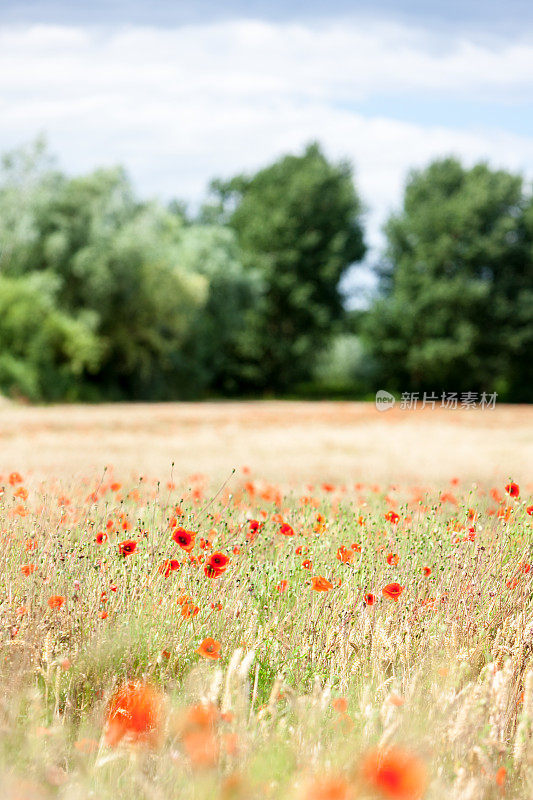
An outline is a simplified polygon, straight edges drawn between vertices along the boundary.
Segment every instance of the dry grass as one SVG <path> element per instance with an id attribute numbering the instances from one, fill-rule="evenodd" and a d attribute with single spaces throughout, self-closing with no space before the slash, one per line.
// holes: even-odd
<path id="1" fill-rule="evenodd" d="M 168 477 L 173 461 L 178 477 L 201 471 L 215 482 L 228 478 L 233 468 L 249 465 L 256 474 L 279 484 L 328 481 L 347 484 L 360 481 L 431 485 L 440 485 L 457 473 L 463 480 L 485 483 L 506 480 L 511 474 L 519 481 L 529 481 L 533 472 L 533 406 L 498 406 L 493 410 L 430 410 L 377 412 L 372 404 L 357 403 L 247 402 L 229 403 L 31 407 L 11 406 L 0 410 L 0 473 L 14 467 L 44 477 L 60 478 L 93 474 L 112 464 L 120 475 Z"/>
<path id="2" fill-rule="evenodd" d="M 2 409 L 2 494 L 0 498 L 0 796 L 9 800 L 182 800 L 479 800 L 528 800 L 533 793 L 533 502 L 531 480 L 531 410 L 507 407 L 485 412 L 378 412 L 362 404 L 265 404 Z M 230 557 L 226 569 L 212 578 L 204 565 L 217 550 Z M 180 548 L 172 535 L 179 525 L 195 533 L 191 552 Z M 239 470 L 215 498 L 209 487 L 236 466 Z M 520 484 L 520 496 L 512 498 L 503 489 L 510 476 Z M 221 646 L 216 659 L 200 644 L 210 637 Z M 395 582 L 402 590 L 396 601 L 382 590 Z M 134 553 L 122 556 L 119 543 L 135 541 Z M 115 464 L 102 476 L 102 463 Z M 170 482 L 170 461 L 177 462 Z"/>

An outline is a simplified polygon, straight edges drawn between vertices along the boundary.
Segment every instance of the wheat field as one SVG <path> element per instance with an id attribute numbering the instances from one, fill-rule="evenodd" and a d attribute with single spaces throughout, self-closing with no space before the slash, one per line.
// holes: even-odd
<path id="1" fill-rule="evenodd" d="M 491 411 L 378 411 L 368 404 L 276 402 L 34 408 L 4 404 L 0 410 L 1 559 L 0 793 L 7 800 L 115 798 L 222 800 L 388 800 L 526 798 L 533 796 L 533 477 L 533 413 L 529 407 L 498 407 Z"/>

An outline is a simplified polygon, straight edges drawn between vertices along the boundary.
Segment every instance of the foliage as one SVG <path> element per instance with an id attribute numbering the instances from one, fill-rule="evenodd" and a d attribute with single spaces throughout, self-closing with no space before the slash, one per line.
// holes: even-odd
<path id="1" fill-rule="evenodd" d="M 371 310 L 366 322 L 366 331 L 372 352 L 380 358 L 382 374 L 389 388 L 399 390 L 491 390 L 513 399 L 531 399 L 531 364 L 533 360 L 533 268 L 531 199 L 527 202 L 520 177 L 480 164 L 468 170 L 453 158 L 434 162 L 426 170 L 412 172 L 406 187 L 402 212 L 390 218 L 385 229 L 388 243 L 387 257 L 381 268 L 381 296 Z"/>
<path id="2" fill-rule="evenodd" d="M 286 390 L 300 380 L 309 377 L 316 354 L 328 341 L 332 324 L 343 317 L 343 306 L 338 284 L 349 266 L 362 258 L 365 252 L 361 222 L 362 206 L 354 187 L 351 169 L 347 163 L 330 164 L 317 145 L 313 144 L 300 156 L 285 156 L 251 177 L 238 176 L 227 182 L 215 181 L 212 186 L 220 201 L 220 215 L 237 233 L 245 268 L 259 271 L 263 282 L 263 291 L 250 320 L 247 350 L 251 386 L 274 392 Z"/>

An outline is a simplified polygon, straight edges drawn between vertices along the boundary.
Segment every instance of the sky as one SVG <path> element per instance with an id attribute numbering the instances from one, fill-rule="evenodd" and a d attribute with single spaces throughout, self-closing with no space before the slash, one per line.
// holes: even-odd
<path id="1" fill-rule="evenodd" d="M 398 208 L 408 170 L 452 153 L 469 165 L 483 159 L 533 178 L 533 4 L 519 0 L 508 2 L 397 0 L 329 0 L 267 0 L 198 0 L 93 0 L 92 4 L 59 0 L 0 0 L 0 152 L 15 147 L 43 132 L 61 167 L 71 174 L 101 166 L 124 163 L 141 197 L 182 198 L 196 208 L 205 196 L 209 180 L 259 168 L 285 152 L 300 152 L 309 141 L 318 140 L 331 159 L 347 158 L 353 163 L 356 183 L 365 204 L 370 264 L 384 244 L 380 228 L 389 214 Z M 369 269 L 354 271 L 347 285 L 354 292 L 372 285 Z"/>

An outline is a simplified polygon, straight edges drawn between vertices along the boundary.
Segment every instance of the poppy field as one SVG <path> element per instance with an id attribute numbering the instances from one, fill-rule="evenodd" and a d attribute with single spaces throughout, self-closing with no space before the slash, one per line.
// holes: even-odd
<path id="1" fill-rule="evenodd" d="M 523 478 L 523 462 L 506 478 L 476 483 L 457 472 L 430 483 L 374 481 L 371 475 L 328 480 L 326 449 L 324 473 L 313 480 L 273 481 L 245 463 L 235 464 L 233 474 L 215 484 L 206 472 L 131 477 L 133 472 L 110 467 L 79 478 L 2 465 L 0 507 L 2 523 L 0 794 L 8 800 L 115 798 L 218 800 L 413 800 L 449 798 L 531 798 L 533 791 L 533 485 Z"/>

